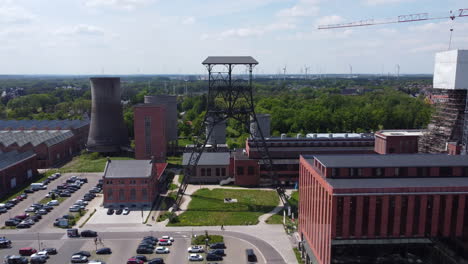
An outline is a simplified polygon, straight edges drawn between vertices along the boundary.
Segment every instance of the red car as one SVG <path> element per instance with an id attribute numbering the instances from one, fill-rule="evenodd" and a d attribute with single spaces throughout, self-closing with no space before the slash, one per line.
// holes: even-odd
<path id="1" fill-rule="evenodd" d="M 143 264 L 145 263 L 141 260 L 134 258 L 129 258 L 127 262 L 127 264 Z"/>
<path id="2" fill-rule="evenodd" d="M 22 256 L 29 256 L 35 253 L 37 253 L 37 250 L 33 248 L 29 247 L 24 247 L 26 248 L 20 248 L 19 250 L 19 254 Z"/>
<path id="3" fill-rule="evenodd" d="M 21 220 L 27 219 L 25 218 L 29 217 L 29 214 L 21 214 L 14 217 Z"/>

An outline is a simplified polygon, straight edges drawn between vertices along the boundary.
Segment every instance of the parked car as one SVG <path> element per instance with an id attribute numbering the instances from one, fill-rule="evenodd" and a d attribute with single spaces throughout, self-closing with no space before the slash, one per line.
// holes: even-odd
<path id="1" fill-rule="evenodd" d="M 204 252 L 204 250 L 203 246 L 192 246 L 188 248 L 188 252 L 191 253 L 200 253 Z"/>
<path id="2" fill-rule="evenodd" d="M 161 239 L 160 241 L 159 239 L 158 245 L 161 246 L 171 246 L 172 244 L 172 242 L 168 240 L 165 240 Z"/>
<path id="3" fill-rule="evenodd" d="M 52 206 L 58 206 L 59 205 L 59 201 L 57 200 L 52 200 L 48 202 L 47 205 Z"/>
<path id="4" fill-rule="evenodd" d="M 21 221 L 17 219 L 13 218 L 14 219 L 9 219 L 5 221 L 5 226 L 17 226 Z"/>
<path id="5" fill-rule="evenodd" d="M 97 237 L 97 232 L 95 231 L 89 230 L 85 230 L 81 232 L 81 236 L 84 237 Z"/>
<path id="6" fill-rule="evenodd" d="M 71 263 L 84 263 L 88 262 L 88 258 L 86 256 L 80 255 L 73 255 L 71 258 Z"/>
<path id="7" fill-rule="evenodd" d="M 4 207 L 0 207 L 0 214 L 6 213 L 8 210 L 7 208 L 3 206 Z"/>
<path id="8" fill-rule="evenodd" d="M 144 262 L 138 259 L 131 257 L 133 258 L 129 258 L 127 261 L 127 264 L 144 264 Z"/>
<path id="9" fill-rule="evenodd" d="M 36 191 L 30 188 L 27 189 L 25 189 L 24 192 L 27 193 L 33 193 Z"/>
<path id="10" fill-rule="evenodd" d="M 113 215 L 114 213 L 114 209 L 110 208 L 107 210 L 107 215 Z"/>
<path id="11" fill-rule="evenodd" d="M 88 251 L 80 251 L 73 254 L 74 255 L 79 255 L 89 257 L 91 256 L 91 253 Z"/>
<path id="12" fill-rule="evenodd" d="M 0 248 L 9 248 L 11 245 L 11 241 L 5 238 L 0 238 Z"/>
<path id="13" fill-rule="evenodd" d="M 112 254 L 112 252 L 110 248 L 101 248 L 96 250 L 96 254 Z"/>
<path id="14" fill-rule="evenodd" d="M 49 255 L 53 255 L 57 254 L 57 250 L 54 248 L 44 248 L 43 250 L 47 252 Z"/>
<path id="15" fill-rule="evenodd" d="M 142 255 L 138 255 L 136 256 L 131 257 L 137 259 L 138 259 L 144 262 L 147 262 L 148 261 L 146 256 Z"/>
<path id="16" fill-rule="evenodd" d="M 58 195 L 61 197 L 71 197 L 71 193 L 66 191 L 62 192 Z"/>
<path id="17" fill-rule="evenodd" d="M 209 261 L 222 261 L 223 259 L 223 257 L 219 255 L 213 254 L 207 254 L 206 256 L 206 260 Z"/>
<path id="18" fill-rule="evenodd" d="M 225 252 L 224 249 L 212 249 L 214 250 L 210 250 L 209 249 L 208 254 L 213 254 L 223 256 L 225 256 Z"/>
<path id="19" fill-rule="evenodd" d="M 76 206 L 73 206 L 69 208 L 69 212 L 80 212 L 81 210 L 81 208 Z"/>
<path id="20" fill-rule="evenodd" d="M 166 254 L 170 253 L 170 252 L 169 248 L 165 247 L 158 247 L 155 249 L 155 253 L 160 254 Z"/>
<path id="21" fill-rule="evenodd" d="M 119 209 L 117 210 L 116 210 L 115 214 L 117 215 L 121 215 L 123 211 L 123 209 Z"/>
<path id="22" fill-rule="evenodd" d="M 169 236 L 162 236 L 161 239 L 165 239 L 170 241 L 173 242 L 174 242 L 174 238 Z"/>
<path id="23" fill-rule="evenodd" d="M 47 261 L 47 257 L 40 255 L 35 254 L 31 255 L 30 259 L 30 263 L 35 264 L 39 264 L 46 263 Z"/>
<path id="24" fill-rule="evenodd" d="M 127 206 L 125 209 L 124 207 L 123 214 L 124 215 L 128 215 L 130 212 L 129 208 Z"/>
<path id="25" fill-rule="evenodd" d="M 202 256 L 198 254 L 190 254 L 188 258 L 189 261 L 203 261 L 203 256 Z"/>
<path id="26" fill-rule="evenodd" d="M 249 262 L 256 262 L 257 260 L 257 258 L 253 250 L 254 249 L 246 249 L 246 254 L 248 263 Z"/>
<path id="27" fill-rule="evenodd" d="M 67 232 L 67 236 L 70 237 L 78 237 L 80 236 L 78 230 L 79 229 L 74 228 L 72 229 L 68 229 Z"/>
<path id="28" fill-rule="evenodd" d="M 16 256 L 12 255 L 14 256 L 6 256 L 5 259 L 4 263 L 9 264 L 27 264 L 29 263 L 28 259 L 22 256 Z"/>
<path id="29" fill-rule="evenodd" d="M 15 218 L 18 219 L 24 220 L 25 219 L 31 215 L 28 214 L 19 214 L 21 215 L 16 215 Z"/>
<path id="30" fill-rule="evenodd" d="M 220 242 L 218 243 L 214 243 L 209 245 L 210 248 L 213 249 L 224 249 L 226 248 L 225 243 Z"/>
<path id="31" fill-rule="evenodd" d="M 20 248 L 19 250 L 19 254 L 22 256 L 30 256 L 35 253 L 37 252 L 37 250 L 31 247 L 23 247 L 25 248 Z"/>
<path id="32" fill-rule="evenodd" d="M 30 228 L 31 226 L 30 224 L 24 223 L 23 222 L 19 223 L 17 226 L 16 224 L 16 228 L 20 228 L 21 229 L 26 228 Z"/>
<path id="33" fill-rule="evenodd" d="M 150 260 L 149 259 L 148 264 L 163 264 L 165 263 L 163 259 L 161 258 L 155 258 Z"/>
<path id="34" fill-rule="evenodd" d="M 139 247 L 138 249 L 137 247 L 136 253 L 139 254 L 152 254 L 153 252 L 154 251 L 150 248 L 143 247 Z"/>

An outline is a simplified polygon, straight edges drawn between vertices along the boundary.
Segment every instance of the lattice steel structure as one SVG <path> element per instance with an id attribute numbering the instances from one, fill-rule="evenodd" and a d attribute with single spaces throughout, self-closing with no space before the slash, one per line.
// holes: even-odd
<path id="1" fill-rule="evenodd" d="M 252 75 L 254 67 L 259 63 L 250 56 L 244 56 L 228 57 L 224 56 L 222 57 L 209 57 L 201 63 L 205 65 L 208 71 L 208 78 L 209 88 L 207 100 L 207 108 L 203 123 L 207 128 L 204 134 L 202 127 L 199 129 L 190 158 L 186 167 L 183 181 L 179 189 L 175 205 L 178 209 L 191 177 L 196 175 L 196 171 L 197 165 L 213 130 L 216 125 L 230 118 L 234 119 L 245 125 L 245 129 L 250 135 L 250 119 L 257 124 L 259 134 L 255 137 L 251 134 L 253 140 L 255 145 L 259 150 L 263 161 L 268 170 L 268 175 L 261 175 L 260 183 L 276 186 L 278 183 L 276 175 L 273 169 L 273 163 L 268 150 L 263 133 L 260 128 L 254 108 Z M 245 66 L 248 73 L 247 79 L 245 75 L 233 76 L 233 69 L 238 66 Z M 281 187 L 277 187 L 278 192 L 284 200 L 284 191 Z"/>

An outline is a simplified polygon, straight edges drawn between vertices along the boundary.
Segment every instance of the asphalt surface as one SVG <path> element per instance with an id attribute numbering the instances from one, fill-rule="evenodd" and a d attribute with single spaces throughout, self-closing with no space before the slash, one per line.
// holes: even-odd
<path id="1" fill-rule="evenodd" d="M 189 263 L 187 259 L 188 255 L 187 249 L 190 245 L 191 232 L 151 232 L 97 232 L 104 243 L 97 248 L 105 247 L 109 247 L 113 250 L 113 254 L 108 256 L 97 256 L 109 264 L 125 264 L 127 259 L 132 256 L 136 255 L 135 251 L 138 244 L 144 236 L 152 235 L 159 237 L 166 235 L 174 237 L 175 243 L 169 247 L 172 253 L 158 256 L 164 258 L 166 263 Z M 35 233 L 23 234 L 8 234 L 7 237 L 13 241 L 13 246 L 9 249 L 0 249 L 0 255 L 4 256 L 12 254 L 17 254 L 20 247 L 32 247 L 36 248 L 53 247 L 57 248 L 59 253 L 49 259 L 47 263 L 62 264 L 69 263 L 72 254 L 78 251 L 83 250 L 94 251 L 96 248 L 93 238 L 68 238 L 64 232 L 60 233 L 39 234 L 39 238 Z M 258 263 L 286 263 L 276 250 L 267 243 L 250 235 L 234 232 L 225 231 L 221 232 L 215 232 L 211 231 L 210 234 L 221 234 L 225 237 L 225 241 L 227 246 L 225 260 L 216 262 L 227 264 L 247 263 L 245 253 L 245 248 L 252 248 L 256 252 L 258 259 Z M 209 263 L 205 261 L 197 263 Z"/>

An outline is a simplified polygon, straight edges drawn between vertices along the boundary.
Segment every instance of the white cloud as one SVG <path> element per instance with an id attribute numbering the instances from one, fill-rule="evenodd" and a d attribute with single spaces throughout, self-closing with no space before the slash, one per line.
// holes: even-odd
<path id="1" fill-rule="evenodd" d="M 414 53 L 418 52 L 431 52 L 438 51 L 447 50 L 448 46 L 448 44 L 436 43 L 434 44 L 432 44 L 424 46 L 414 48 L 409 51 Z"/>
<path id="2" fill-rule="evenodd" d="M 181 20 L 183 21 L 181 23 L 185 25 L 191 25 L 196 23 L 196 21 L 195 17 L 187 17 Z"/>
<path id="3" fill-rule="evenodd" d="M 33 15 L 28 11 L 20 6 L 16 6 L 8 4 L 12 1 L 3 1 L 5 2 L 0 2 L 0 24 L 21 24 L 30 23 L 34 19 L 34 15 Z"/>
<path id="4" fill-rule="evenodd" d="M 148 4 L 154 0 L 85 0 L 85 5 L 89 7 L 108 7 L 116 9 L 127 10 L 133 10 L 141 6 Z"/>
<path id="5" fill-rule="evenodd" d="M 320 0 L 300 0 L 297 4 L 289 8 L 287 8 L 280 10 L 277 14 L 277 16 L 282 17 L 305 17 L 314 15 L 318 14 L 320 7 L 319 9 L 319 4 Z"/>
<path id="6" fill-rule="evenodd" d="M 104 35 L 104 30 L 98 27 L 90 25 L 81 24 L 73 27 L 62 28 L 56 31 L 55 30 L 55 34 L 60 35 Z"/>
<path id="7" fill-rule="evenodd" d="M 369 5 L 376 5 L 391 4 L 405 2 L 410 2 L 414 0 L 365 0 L 365 3 Z"/>
<path id="8" fill-rule="evenodd" d="M 236 28 L 227 30 L 220 33 L 217 38 L 221 39 L 233 37 L 238 37 L 242 38 L 247 37 L 260 36 L 270 32 L 286 30 L 297 28 L 295 24 L 284 22 L 277 22 L 279 23 L 274 23 L 266 25 L 259 27 L 250 27 Z M 206 39 L 210 38 L 210 35 L 204 34 L 201 39 Z"/>
<path id="9" fill-rule="evenodd" d="M 317 25 L 322 25 L 335 24 L 342 23 L 344 20 L 345 19 L 338 15 L 331 15 L 329 16 L 325 16 L 317 19 L 316 22 Z"/>

